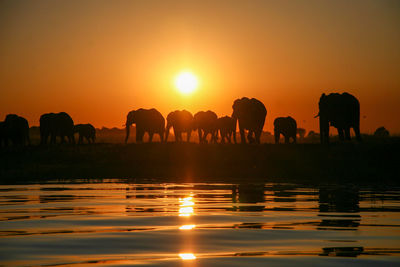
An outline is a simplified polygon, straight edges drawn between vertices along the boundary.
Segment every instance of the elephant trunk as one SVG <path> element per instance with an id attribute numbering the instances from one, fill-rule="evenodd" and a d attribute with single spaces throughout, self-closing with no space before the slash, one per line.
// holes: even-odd
<path id="1" fill-rule="evenodd" d="M 233 122 L 233 135 L 234 143 L 237 144 L 236 133 L 236 129 L 238 118 L 236 112 L 234 111 L 231 116 L 233 121 L 232 124 Z"/>
<path id="2" fill-rule="evenodd" d="M 127 143 L 130 133 L 130 127 L 131 125 L 127 123 L 126 126 L 126 134 L 125 143 Z"/>
<path id="3" fill-rule="evenodd" d="M 321 143 L 329 143 L 329 123 L 328 119 L 323 116 L 320 115 L 319 119 L 320 125 L 320 137 Z"/>

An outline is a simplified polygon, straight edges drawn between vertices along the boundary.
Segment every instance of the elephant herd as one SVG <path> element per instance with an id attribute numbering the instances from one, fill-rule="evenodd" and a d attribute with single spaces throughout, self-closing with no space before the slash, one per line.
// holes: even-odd
<path id="1" fill-rule="evenodd" d="M 90 143 L 95 142 L 96 135 L 95 134 L 95 128 L 90 124 L 79 124 L 75 125 L 71 117 L 66 112 L 62 112 L 58 113 L 47 113 L 40 116 L 40 134 L 41 144 L 45 145 L 46 143 L 55 144 L 56 142 L 56 137 L 60 138 L 62 144 L 67 139 L 69 143 L 75 143 L 74 133 L 79 133 L 79 139 L 78 143 L 82 143 L 84 138 Z M 12 114 L 8 114 L 4 122 L 0 122 L 0 146 L 7 146 L 10 140 L 13 145 L 23 145 L 30 144 L 29 131 L 29 126 L 28 122 L 25 118 Z"/>
<path id="2" fill-rule="evenodd" d="M 125 126 L 126 130 L 125 144 L 128 141 L 132 124 L 136 124 L 136 143 L 143 142 L 144 133 L 148 133 L 150 143 L 155 133 L 159 135 L 161 142 L 168 141 L 170 129 L 173 129 L 176 142 L 183 142 L 182 134 L 186 134 L 186 142 L 190 141 L 192 131 L 198 131 L 199 143 L 207 143 L 209 138 L 210 142 L 217 143 L 220 135 L 220 142 L 237 143 L 236 136 L 236 125 L 238 125 L 241 143 L 259 143 L 267 114 L 267 110 L 262 102 L 254 98 L 243 97 L 235 100 L 232 106 L 233 111 L 231 116 L 218 117 L 213 111 L 200 111 L 193 115 L 185 110 L 177 110 L 168 114 L 165 128 L 165 120 L 161 113 L 155 109 L 143 109 L 133 110 L 128 113 Z M 340 140 L 350 139 L 350 127 L 354 130 L 357 140 L 361 141 L 360 130 L 360 106 L 357 98 L 348 93 L 332 93 L 328 95 L 322 94 L 319 101 L 319 111 L 318 115 L 320 124 L 320 135 L 321 143 L 329 143 L 329 125 L 337 128 Z M 66 112 L 43 114 L 40 118 L 40 132 L 41 144 L 55 144 L 58 137 L 63 142 L 75 143 L 74 133 L 79 133 L 79 143 L 86 139 L 88 143 L 94 143 L 96 138 L 96 129 L 90 124 L 79 124 L 75 125 L 71 117 Z M 28 120 L 15 114 L 9 114 L 0 125 L 0 146 L 7 146 L 10 140 L 14 145 L 23 145 L 30 144 Z M 275 143 L 279 143 L 280 135 L 284 136 L 286 144 L 291 141 L 296 144 L 296 135 L 300 133 L 295 120 L 291 117 L 279 117 L 274 120 L 274 129 Z"/>
<path id="3" fill-rule="evenodd" d="M 141 109 L 130 111 L 127 116 L 126 125 L 126 134 L 125 143 L 127 143 L 129 137 L 131 124 L 136 124 L 136 142 L 143 142 L 143 135 L 147 132 L 150 137 L 149 142 L 151 142 L 155 133 L 160 136 L 161 142 L 168 141 L 170 130 L 172 128 L 174 132 L 176 142 L 183 142 L 182 133 L 186 133 L 186 142 L 190 141 L 192 131 L 198 131 L 199 143 L 207 143 L 208 136 L 210 136 L 210 142 L 217 143 L 219 135 L 222 142 L 237 143 L 236 136 L 236 125 L 238 124 L 241 141 L 241 143 L 255 143 L 259 144 L 267 113 L 267 110 L 262 102 L 254 98 L 243 97 L 243 98 L 235 100 L 232 106 L 233 111 L 231 117 L 225 116 L 220 118 L 212 111 L 200 111 L 193 115 L 189 112 L 185 110 L 177 110 L 169 113 L 167 117 L 166 128 L 164 118 L 160 112 L 155 109 Z M 360 120 L 360 106 L 358 100 L 353 96 L 347 93 L 340 94 L 336 93 L 332 93 L 328 95 L 322 94 L 319 103 L 319 112 L 317 116 L 320 120 L 321 137 L 321 143 L 329 143 L 329 126 L 333 126 L 337 128 L 340 140 L 346 139 L 350 140 L 350 127 L 354 130 L 357 140 L 361 141 L 360 130 L 359 126 Z M 291 116 L 286 117 L 279 117 L 274 120 L 274 129 L 275 143 L 279 143 L 280 135 L 284 135 L 285 143 L 290 143 L 290 138 L 295 144 L 297 135 L 304 136 L 305 130 L 297 127 L 297 123 Z"/>

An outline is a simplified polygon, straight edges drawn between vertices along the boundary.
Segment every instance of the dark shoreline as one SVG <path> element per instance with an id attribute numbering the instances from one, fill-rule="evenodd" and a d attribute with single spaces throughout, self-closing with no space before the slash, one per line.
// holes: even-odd
<path id="1" fill-rule="evenodd" d="M 396 141 L 387 143 L 338 143 L 325 146 L 317 144 L 275 145 L 271 144 L 253 145 L 221 145 L 178 144 L 172 143 L 162 144 L 158 143 L 146 144 L 101 144 L 73 146 L 69 145 L 61 145 L 44 147 L 38 146 L 4 149 L 0 150 L 0 183 L 16 183 L 26 181 L 42 181 L 60 179 L 99 179 L 106 178 L 133 179 L 138 182 L 149 180 L 167 182 L 261 182 L 332 183 L 355 182 L 397 184 L 400 179 L 399 157 L 400 143 Z"/>

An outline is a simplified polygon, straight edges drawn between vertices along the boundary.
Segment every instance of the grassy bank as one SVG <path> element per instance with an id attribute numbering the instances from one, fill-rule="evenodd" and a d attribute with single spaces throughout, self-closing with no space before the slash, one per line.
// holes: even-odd
<path id="1" fill-rule="evenodd" d="M 61 145 L 44 147 L 38 146 L 4 149 L 0 151 L 0 175 L 2 183 L 56 179 L 117 178 L 134 178 L 138 182 L 150 179 L 161 181 L 180 182 L 211 182 L 270 181 L 303 182 L 381 182 L 396 183 L 400 176 L 399 166 L 399 157 L 400 141 L 395 138 L 386 142 L 333 144 L 326 146 L 315 144 L 281 145 L 266 144 L 258 145 L 212 145 L 161 143 L 143 144 L 101 144 L 73 146 L 69 145 Z"/>

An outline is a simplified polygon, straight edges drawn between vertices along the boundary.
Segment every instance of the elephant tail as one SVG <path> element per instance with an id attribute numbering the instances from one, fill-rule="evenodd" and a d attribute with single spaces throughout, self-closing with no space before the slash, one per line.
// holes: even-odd
<path id="1" fill-rule="evenodd" d="M 313 117 L 316 118 L 320 116 L 320 113 L 319 113 L 315 116 Z"/>

